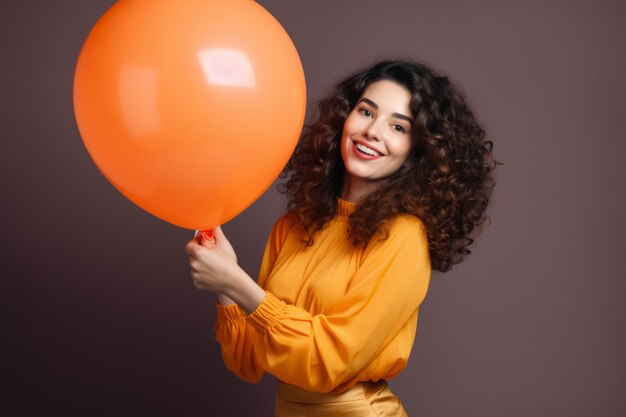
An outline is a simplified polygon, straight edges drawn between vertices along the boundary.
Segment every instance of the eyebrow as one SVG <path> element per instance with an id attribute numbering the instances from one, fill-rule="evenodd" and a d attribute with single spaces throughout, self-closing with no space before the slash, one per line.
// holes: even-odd
<path id="1" fill-rule="evenodd" d="M 405 120 L 409 122 L 412 127 L 413 124 L 413 120 L 409 117 L 405 115 L 398 113 L 394 113 L 391 115 L 397 118 Z M 357 104 L 361 102 L 365 102 L 377 110 L 378 109 L 378 105 L 371 100 L 367 98 L 363 97 Z"/>

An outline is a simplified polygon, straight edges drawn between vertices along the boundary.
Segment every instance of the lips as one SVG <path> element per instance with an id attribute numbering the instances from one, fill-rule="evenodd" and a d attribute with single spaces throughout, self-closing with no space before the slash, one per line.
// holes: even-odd
<path id="1" fill-rule="evenodd" d="M 366 154 L 358 150 L 356 146 L 356 143 L 358 143 L 365 146 L 367 146 L 360 142 L 352 141 L 352 146 L 351 146 L 354 153 L 358 158 L 365 160 L 372 160 L 381 158 L 384 155 L 371 156 L 373 155 Z"/>

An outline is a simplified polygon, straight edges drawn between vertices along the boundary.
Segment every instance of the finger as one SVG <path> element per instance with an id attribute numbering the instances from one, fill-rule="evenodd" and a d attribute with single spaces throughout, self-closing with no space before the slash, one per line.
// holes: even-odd
<path id="1" fill-rule="evenodd" d="M 222 231 L 221 226 L 218 226 L 214 228 L 213 231 L 215 235 L 216 240 L 223 240 L 225 237 L 223 230 Z"/>
<path id="2" fill-rule="evenodd" d="M 198 245 L 194 238 L 192 240 L 188 242 L 185 246 L 185 249 L 186 253 L 194 257 L 195 257 Z"/>
<path id="3" fill-rule="evenodd" d="M 202 282 L 194 279 L 193 284 L 195 288 L 200 290 L 207 291 L 209 288 Z"/>

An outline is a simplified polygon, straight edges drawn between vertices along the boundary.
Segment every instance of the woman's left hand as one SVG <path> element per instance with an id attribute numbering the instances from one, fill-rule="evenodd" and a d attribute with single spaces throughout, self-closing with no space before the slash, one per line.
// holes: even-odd
<path id="1" fill-rule="evenodd" d="M 203 291 L 216 292 L 226 292 L 227 287 L 236 276 L 240 268 L 237 263 L 234 254 L 219 247 L 215 240 L 207 240 L 203 239 L 202 235 L 200 233 L 186 244 L 185 249 L 189 256 L 191 275 L 195 287 Z M 225 239 L 224 233 L 219 233 L 215 237 Z"/>

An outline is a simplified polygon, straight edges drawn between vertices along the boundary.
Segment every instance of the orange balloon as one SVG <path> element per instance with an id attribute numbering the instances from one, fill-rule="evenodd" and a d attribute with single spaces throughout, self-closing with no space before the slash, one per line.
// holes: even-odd
<path id="1" fill-rule="evenodd" d="M 297 51 L 285 30 L 263 7 L 251 0 L 121 0 L 114 4 L 95 24 L 82 47 L 76 66 L 73 91 L 75 116 L 82 139 L 93 161 L 106 178 L 124 195 L 140 207 L 163 220 L 188 229 L 208 229 L 227 222 L 256 200 L 275 180 L 287 162 L 295 147 L 303 125 L 306 102 L 306 90 L 303 70 Z"/>

